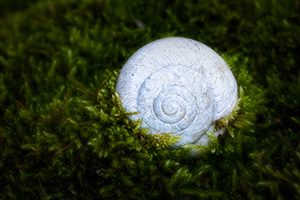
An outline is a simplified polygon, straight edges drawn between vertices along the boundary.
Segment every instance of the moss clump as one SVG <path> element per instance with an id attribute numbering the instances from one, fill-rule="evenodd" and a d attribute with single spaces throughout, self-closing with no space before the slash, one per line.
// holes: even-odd
<path id="1" fill-rule="evenodd" d="M 300 121 L 299 112 L 300 98 L 298 94 L 300 90 L 299 53 L 299 2 L 291 0 L 283 2 L 263 0 L 223 3 L 219 1 L 162 1 L 124 0 L 104 1 L 100 0 L 64 1 L 30 1 L 23 10 L 3 1 L 1 5 L 10 5 L 8 10 L 2 13 L 0 23 L 0 199 L 159 199 L 164 198 L 175 199 L 300 199 L 299 183 L 300 179 Z M 146 43 L 165 36 L 180 36 L 192 38 L 204 43 L 221 53 L 230 66 L 239 84 L 239 107 L 233 115 L 220 121 L 217 125 L 226 127 L 228 133 L 219 138 L 212 137 L 213 144 L 206 148 L 190 145 L 177 149 L 171 147 L 178 138 L 169 135 L 161 136 L 146 135 L 146 130 L 140 130 L 140 122 L 128 121 L 127 116 L 135 113 L 125 113 L 115 92 L 117 73 L 132 53 Z M 190 155 L 192 149 L 199 149 L 204 152 L 197 157 Z"/>

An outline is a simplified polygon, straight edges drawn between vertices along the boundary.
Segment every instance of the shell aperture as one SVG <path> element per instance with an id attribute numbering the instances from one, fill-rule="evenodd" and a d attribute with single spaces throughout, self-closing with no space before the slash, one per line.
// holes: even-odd
<path id="1" fill-rule="evenodd" d="M 212 125 L 217 120 L 231 113 L 237 101 L 237 84 L 233 75 L 223 59 L 215 52 L 204 44 L 191 39 L 176 37 L 170 37 L 157 40 L 146 45 L 134 53 L 125 64 L 120 73 L 117 81 L 116 92 L 120 95 L 122 104 L 124 108 L 127 112 L 138 112 L 138 114 L 128 117 L 132 120 L 137 120 L 142 119 L 141 128 L 148 128 L 150 134 L 159 134 L 170 133 L 175 136 L 182 135 L 181 140 L 174 145 L 179 146 L 192 143 L 204 145 L 208 144 L 209 140 L 205 133 Z"/>

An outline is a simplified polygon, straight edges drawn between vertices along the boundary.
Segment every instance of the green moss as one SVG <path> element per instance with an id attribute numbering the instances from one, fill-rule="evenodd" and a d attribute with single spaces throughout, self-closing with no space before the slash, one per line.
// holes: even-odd
<path id="1" fill-rule="evenodd" d="M 300 120 L 299 113 L 300 97 L 299 46 L 299 4 L 297 0 L 281 1 L 253 1 L 233 2 L 213 1 L 190 1 L 96 0 L 30 1 L 23 10 L 5 0 L 0 3 L 8 8 L 1 6 L 0 35 L 0 199 L 123 199 L 181 199 L 300 199 L 299 180 L 300 154 Z M 190 145 L 175 149 L 171 145 L 179 139 L 170 135 L 153 136 L 140 129 L 140 122 L 132 122 L 126 117 L 135 113 L 125 113 L 115 90 L 116 78 L 121 67 L 133 52 L 145 44 L 158 38 L 174 35 L 193 38 L 210 46 L 223 56 L 236 77 L 239 87 L 239 104 L 234 113 L 218 122 L 218 127 L 224 127 L 229 131 L 217 139 L 211 134 L 212 144 L 208 147 Z M 190 155 L 200 150 L 197 156 Z"/>

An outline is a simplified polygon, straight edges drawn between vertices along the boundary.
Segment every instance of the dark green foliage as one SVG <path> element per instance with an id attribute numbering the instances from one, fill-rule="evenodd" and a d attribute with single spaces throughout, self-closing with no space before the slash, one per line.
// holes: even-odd
<path id="1" fill-rule="evenodd" d="M 277 0 L 234 1 L 208 0 L 199 1 L 87 0 L 78 1 L 68 0 L 41 1 L 17 1 L 1 0 L 0 5 L 0 183 L 0 199 L 211 199 L 300 199 L 300 73 L 299 68 L 300 36 L 300 2 L 296 0 L 281 1 Z M 219 121 L 217 125 L 226 127 L 228 132 L 219 138 L 211 136 L 212 144 L 207 147 L 188 145 L 176 150 L 171 146 L 178 138 L 169 135 L 155 136 L 147 135 L 145 130 L 139 130 L 140 122 L 131 122 L 126 118 L 133 113 L 125 113 L 115 92 L 115 85 L 118 72 L 133 52 L 150 41 L 167 36 L 181 36 L 195 39 L 210 46 L 223 56 L 232 69 L 239 85 L 239 105 L 233 115 Z"/>

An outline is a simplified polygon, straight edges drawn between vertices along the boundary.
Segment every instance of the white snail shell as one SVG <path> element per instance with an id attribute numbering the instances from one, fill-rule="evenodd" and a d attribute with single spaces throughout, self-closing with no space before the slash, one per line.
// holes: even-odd
<path id="1" fill-rule="evenodd" d="M 235 106 L 237 101 L 237 83 L 232 73 L 226 63 L 217 53 L 207 46 L 194 40 L 180 37 L 170 37 L 157 40 L 146 45 L 134 53 L 125 64 L 122 69 L 117 80 L 116 91 L 120 96 L 123 107 L 127 112 L 138 112 L 138 114 L 128 117 L 133 121 L 142 119 L 141 128 L 148 128 L 150 134 L 160 134 L 169 133 L 175 136 L 182 135 L 181 139 L 175 145 L 180 146 L 186 144 L 197 144 L 206 145 L 210 142 L 206 132 L 213 131 L 215 121 L 231 113 Z M 214 132 L 215 136 L 221 132 Z"/>

